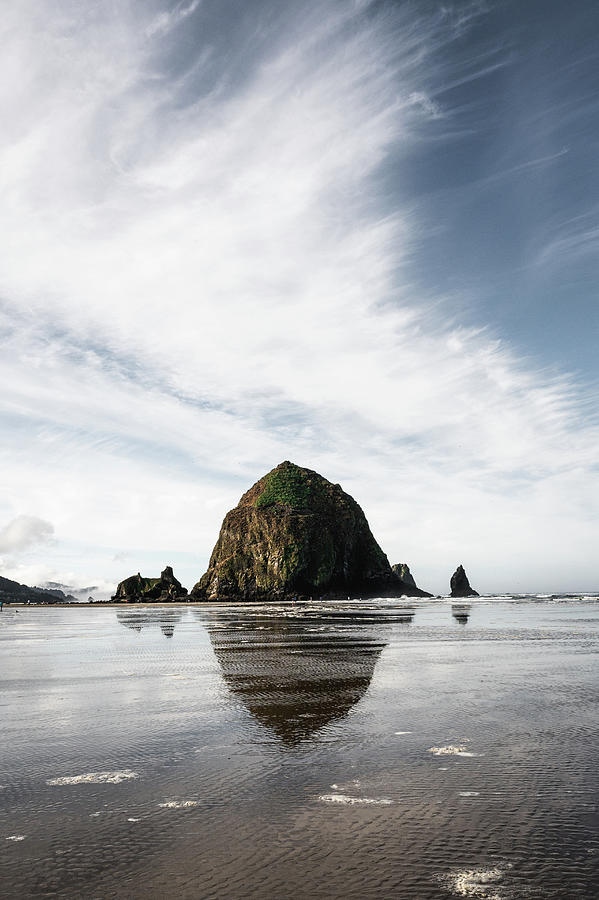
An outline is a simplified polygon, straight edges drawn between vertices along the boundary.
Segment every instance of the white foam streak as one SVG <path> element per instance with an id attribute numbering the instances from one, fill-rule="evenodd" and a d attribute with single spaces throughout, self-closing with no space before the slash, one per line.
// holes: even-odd
<path id="1" fill-rule="evenodd" d="M 195 800 L 187 799 L 189 800 L 170 800 L 162 802 L 158 804 L 160 808 L 171 809 L 184 809 L 191 808 L 195 807 L 199 805 L 199 801 Z"/>
<path id="2" fill-rule="evenodd" d="M 117 770 L 115 771 L 108 771 L 92 772 L 74 776 L 64 776 L 48 779 L 45 783 L 51 786 L 73 785 L 80 784 L 118 784 L 124 781 L 139 778 L 138 773 L 130 770 Z"/>
<path id="3" fill-rule="evenodd" d="M 348 805 L 368 805 L 385 806 L 392 805 L 393 801 L 386 798 L 378 798 L 354 797 L 339 793 L 318 796 L 320 801 L 333 804 Z"/>
<path id="4" fill-rule="evenodd" d="M 445 746 L 428 748 L 430 749 L 427 751 L 437 756 L 443 756 L 447 755 L 451 756 L 470 757 L 478 755 L 470 751 L 469 751 L 467 747 L 460 745 L 447 745 Z"/>
<path id="5" fill-rule="evenodd" d="M 456 896 L 476 898 L 480 900 L 502 900 L 502 895 L 496 891 L 497 882 L 501 880 L 503 872 L 499 867 L 485 869 L 469 869 L 454 873 L 441 878 Z"/>

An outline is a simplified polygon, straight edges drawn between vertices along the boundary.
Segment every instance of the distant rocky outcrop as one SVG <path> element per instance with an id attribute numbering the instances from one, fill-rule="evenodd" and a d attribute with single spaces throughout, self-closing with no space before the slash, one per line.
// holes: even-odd
<path id="1" fill-rule="evenodd" d="M 479 595 L 470 585 L 467 575 L 462 565 L 459 566 L 451 577 L 450 583 L 451 597 L 454 598 L 473 597 Z"/>
<path id="2" fill-rule="evenodd" d="M 413 587 L 417 587 L 408 565 L 404 563 L 397 563 L 392 566 L 392 570 L 405 584 Z"/>
<path id="3" fill-rule="evenodd" d="M 56 589 L 47 589 L 27 586 L 6 578 L 0 576 L 0 601 L 7 603 L 34 603 L 38 604 L 43 603 L 51 604 L 69 602 L 76 602 L 76 598 L 69 594 L 65 594 L 62 590 Z"/>
<path id="4" fill-rule="evenodd" d="M 412 585 L 402 582 L 392 570 L 387 558 L 374 538 L 362 509 L 338 484 L 333 484 L 316 472 L 285 461 L 262 478 L 242 496 L 237 506 L 226 515 L 206 573 L 191 591 L 193 599 L 273 600 L 297 597 L 398 596 L 430 596 Z"/>
<path id="5" fill-rule="evenodd" d="M 137 602 L 172 602 L 187 596 L 188 592 L 175 577 L 171 566 L 166 566 L 162 572 L 160 578 L 150 578 L 144 577 L 139 573 L 130 577 L 119 583 L 115 594 L 112 600 L 132 603 Z"/>

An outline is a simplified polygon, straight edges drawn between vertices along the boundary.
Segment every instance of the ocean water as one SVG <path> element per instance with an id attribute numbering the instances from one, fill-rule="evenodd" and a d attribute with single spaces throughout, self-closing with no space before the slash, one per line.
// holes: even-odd
<path id="1" fill-rule="evenodd" d="M 599 601 L 587 598 L 538 598 L 534 600 L 404 601 L 246 607 L 6 608 L 0 615 L 0 896 L 8 898 L 413 898 L 419 900 L 542 898 L 594 900 L 599 896 Z"/>

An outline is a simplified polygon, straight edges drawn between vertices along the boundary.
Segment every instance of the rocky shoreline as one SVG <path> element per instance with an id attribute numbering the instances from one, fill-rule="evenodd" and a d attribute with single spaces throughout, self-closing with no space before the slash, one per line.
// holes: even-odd
<path id="1" fill-rule="evenodd" d="M 76 602 L 75 598 L 60 591 L 47 591 L 0 579 L 0 601 L 12 604 L 89 606 L 138 603 L 150 604 L 197 603 L 280 603 L 315 601 L 332 602 L 381 598 L 432 598 L 432 594 L 418 587 L 407 563 L 391 564 L 374 537 L 362 508 L 339 484 L 334 484 L 313 470 L 301 467 L 287 460 L 266 474 L 244 493 L 236 507 L 226 514 L 206 571 L 189 592 L 175 577 L 171 566 L 166 566 L 159 577 L 144 576 L 139 572 L 121 581 L 110 601 Z M 461 564 L 451 578 L 451 597 L 477 597 Z"/>

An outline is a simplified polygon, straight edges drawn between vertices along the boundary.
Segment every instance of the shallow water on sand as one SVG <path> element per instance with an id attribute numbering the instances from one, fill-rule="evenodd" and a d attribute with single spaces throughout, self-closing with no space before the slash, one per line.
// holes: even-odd
<path id="1" fill-rule="evenodd" d="M 382 601 L 320 606 L 24 609 L 6 608 L 0 616 L 0 712 L 3 740 L 0 749 L 0 893 L 1 897 L 162 898 L 457 898 L 598 898 L 599 892 L 598 776 L 599 602 L 483 602 Z"/>

